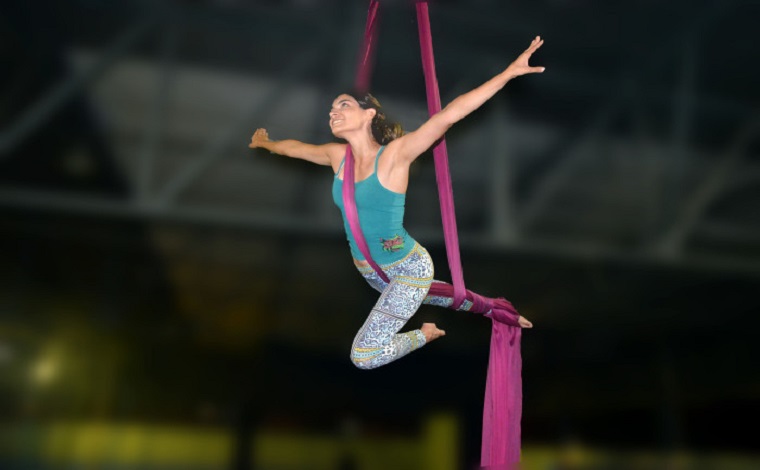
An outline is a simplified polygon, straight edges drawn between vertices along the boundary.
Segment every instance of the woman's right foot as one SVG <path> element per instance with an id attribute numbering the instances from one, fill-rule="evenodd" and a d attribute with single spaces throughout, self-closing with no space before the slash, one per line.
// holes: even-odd
<path id="1" fill-rule="evenodd" d="M 426 339 L 426 344 L 446 334 L 444 330 L 438 329 L 434 323 L 424 323 L 420 329 L 425 337 Z"/>

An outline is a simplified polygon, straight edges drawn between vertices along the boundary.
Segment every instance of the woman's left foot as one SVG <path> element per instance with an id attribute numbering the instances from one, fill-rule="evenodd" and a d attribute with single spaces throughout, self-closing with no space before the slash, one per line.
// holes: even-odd
<path id="1" fill-rule="evenodd" d="M 444 330 L 439 330 L 434 323 L 424 323 L 420 329 L 425 337 L 427 343 L 428 343 L 446 334 Z"/>

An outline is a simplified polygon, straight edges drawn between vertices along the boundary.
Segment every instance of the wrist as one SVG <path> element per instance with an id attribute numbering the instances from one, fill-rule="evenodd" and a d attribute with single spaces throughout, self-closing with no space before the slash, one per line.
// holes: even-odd
<path id="1" fill-rule="evenodd" d="M 501 75 L 502 75 L 502 77 L 505 81 L 505 83 L 516 77 L 517 76 L 509 67 L 503 71 Z"/>

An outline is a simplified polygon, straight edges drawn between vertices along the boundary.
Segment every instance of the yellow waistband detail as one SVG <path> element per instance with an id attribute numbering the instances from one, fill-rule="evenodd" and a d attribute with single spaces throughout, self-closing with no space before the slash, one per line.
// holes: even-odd
<path id="1" fill-rule="evenodd" d="M 422 254 L 424 249 L 419 243 L 415 241 L 415 244 L 410 252 L 401 259 L 392 263 L 388 264 L 379 264 L 380 268 L 384 270 L 394 267 L 405 261 L 414 253 Z M 371 270 L 373 269 L 366 260 L 358 260 L 354 258 L 354 263 L 356 267 L 360 270 L 367 269 Z"/>

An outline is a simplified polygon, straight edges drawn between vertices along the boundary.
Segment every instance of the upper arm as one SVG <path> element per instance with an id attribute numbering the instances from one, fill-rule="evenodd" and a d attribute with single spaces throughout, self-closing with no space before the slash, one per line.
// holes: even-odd
<path id="1" fill-rule="evenodd" d="M 397 153 L 398 158 L 410 163 L 431 147 L 437 141 L 442 137 L 455 122 L 449 114 L 451 114 L 445 109 L 432 116 L 416 130 L 408 133 L 396 140 Z"/>

